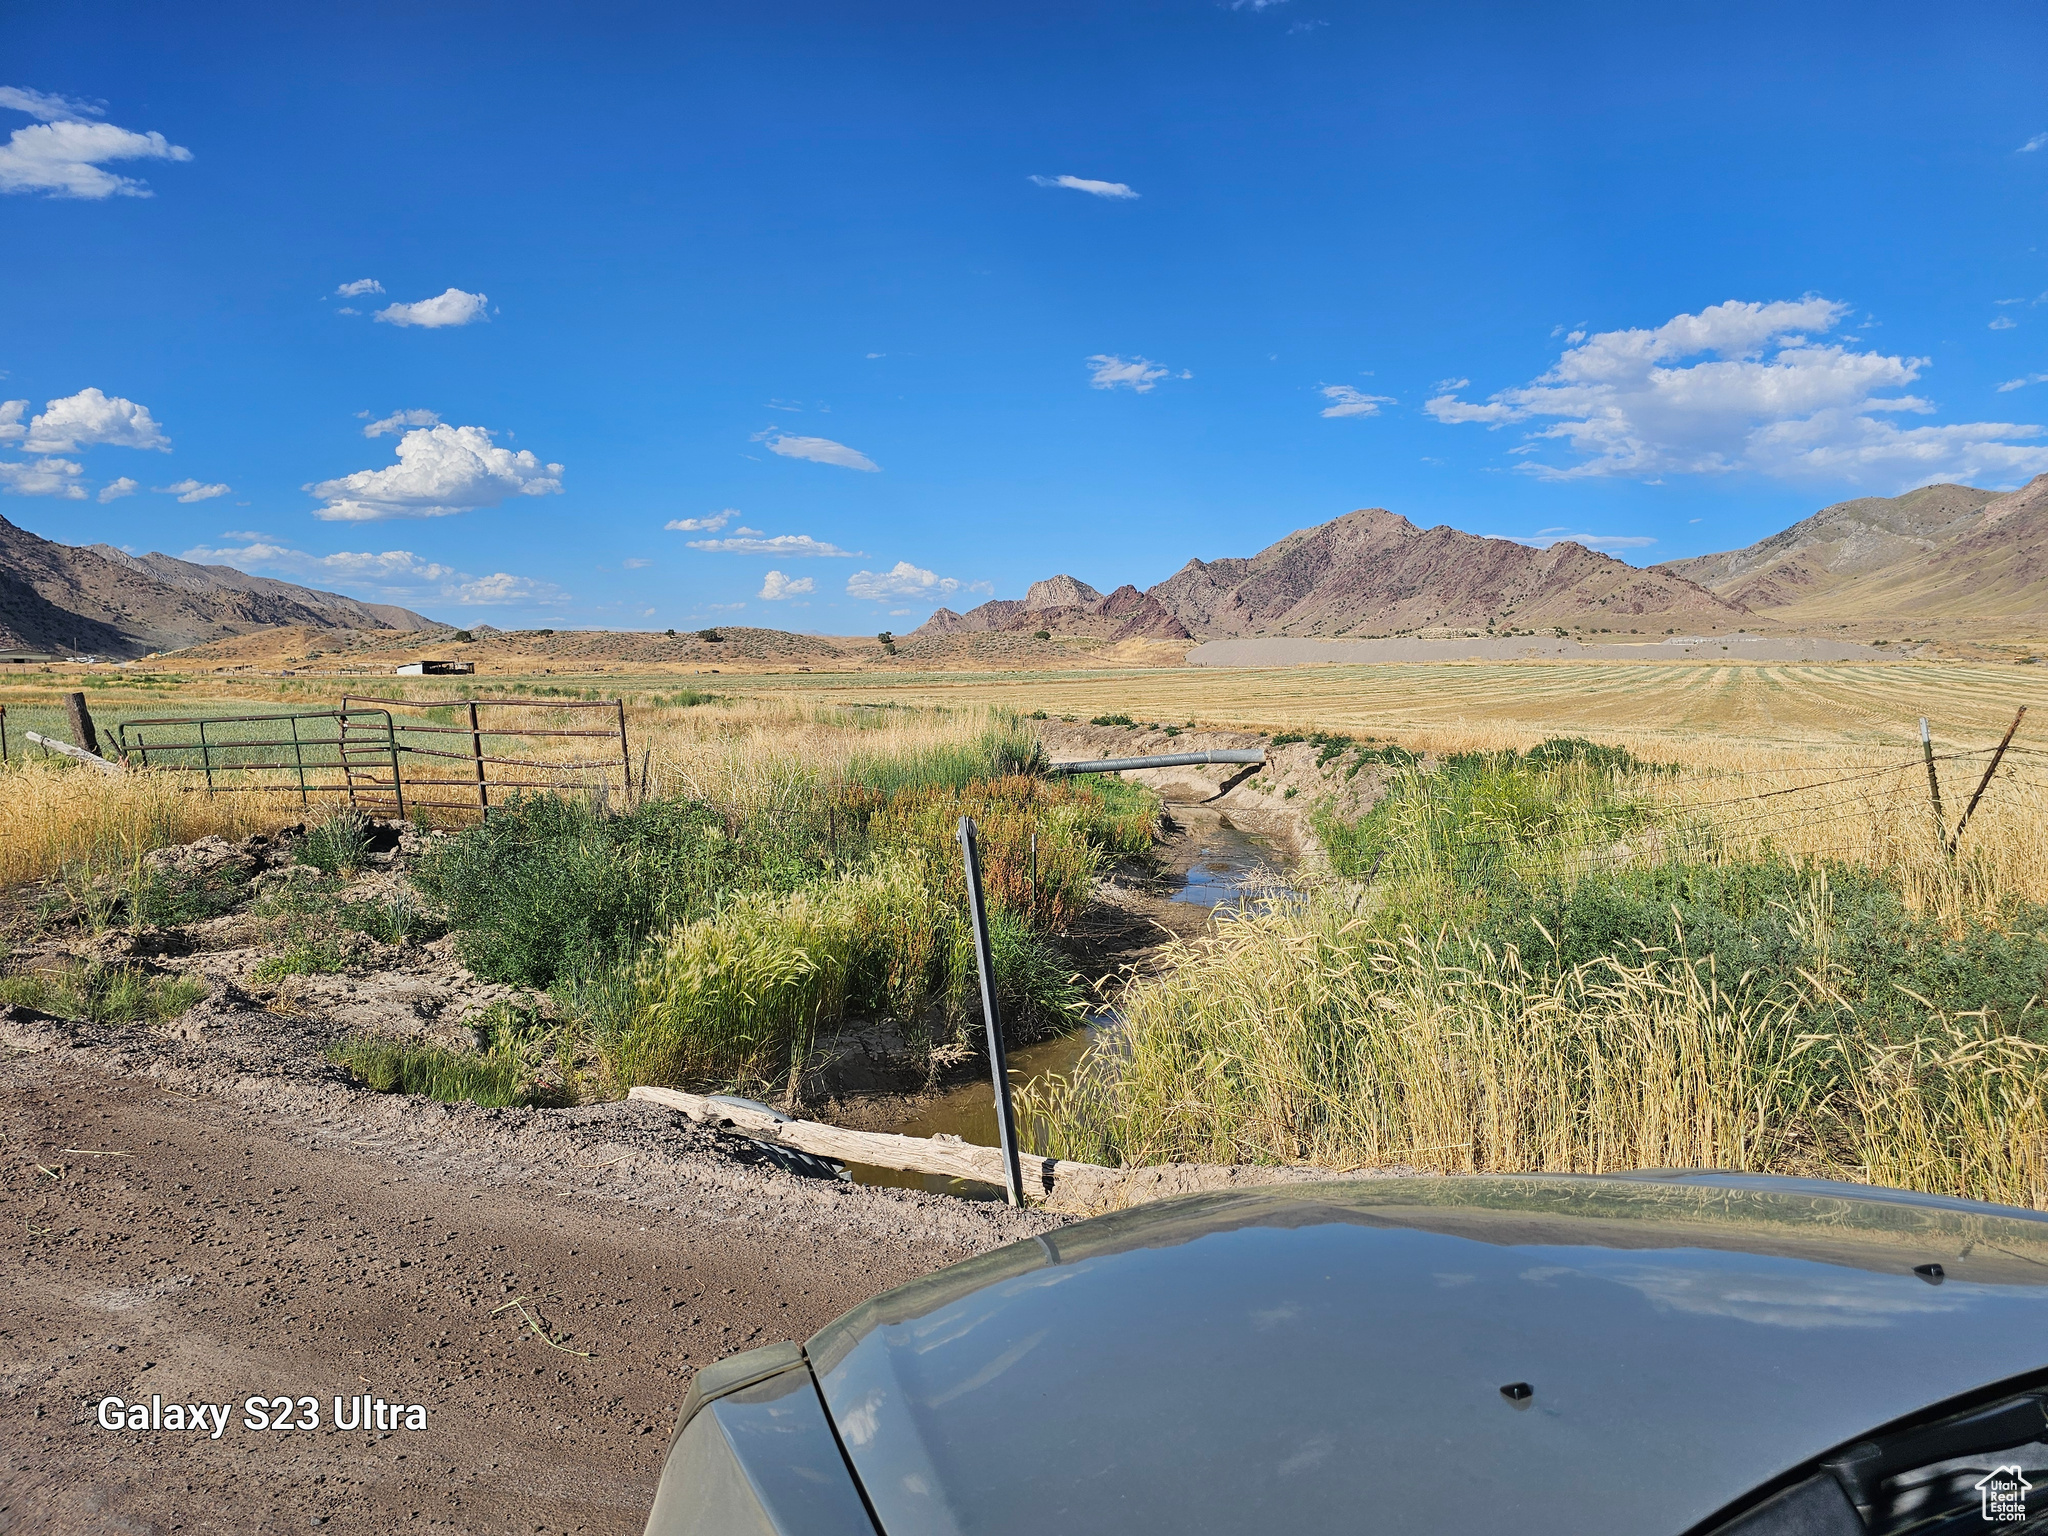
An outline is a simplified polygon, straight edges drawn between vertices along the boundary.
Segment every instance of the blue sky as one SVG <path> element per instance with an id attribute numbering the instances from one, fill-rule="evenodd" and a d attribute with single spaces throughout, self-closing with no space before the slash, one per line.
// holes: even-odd
<path id="1" fill-rule="evenodd" d="M 1946 479 L 2011 487 L 2048 468 L 2048 269 L 2038 245 L 2048 177 L 2048 16 L 2039 5 L 1402 6 L 1303 0 L 1165 0 L 1113 5 L 179 7 L 81 4 L 15 13 L 0 99 L 0 272 L 10 299 L 1 356 L 0 514 L 47 537 L 212 558 L 470 623 L 662 627 L 727 622 L 853 634 L 908 626 L 1057 571 L 1139 586 L 1365 505 L 1508 538 L 1580 537 L 1638 564 L 1747 543 L 1830 501 Z"/>

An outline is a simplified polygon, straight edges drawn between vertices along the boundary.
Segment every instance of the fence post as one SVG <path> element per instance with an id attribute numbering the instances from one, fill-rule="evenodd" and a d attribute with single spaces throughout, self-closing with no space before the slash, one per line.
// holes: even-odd
<path id="1" fill-rule="evenodd" d="M 102 755 L 93 722 L 83 692 L 73 692 L 65 695 L 65 703 L 73 734 L 74 743 L 96 756 Z"/>
<path id="2" fill-rule="evenodd" d="M 6 717 L 6 708 L 4 704 L 0 704 L 0 763 L 8 762 L 8 752 L 5 721 Z"/>
<path id="3" fill-rule="evenodd" d="M 1948 845 L 1948 851 L 1952 856 L 1958 848 L 1962 834 L 2016 733 L 2027 710 L 2027 706 L 2022 705 L 1995 751 L 1977 787 L 1960 818 L 1955 832 Z"/>
<path id="4" fill-rule="evenodd" d="M 393 787 L 396 810 L 396 819 L 402 822 L 405 818 L 402 779 L 400 764 L 400 748 L 396 740 L 395 719 L 387 709 L 385 713 L 390 764 L 393 775 Z"/>
<path id="5" fill-rule="evenodd" d="M 477 703 L 472 699 L 468 704 L 468 713 L 480 810 L 480 815 L 487 820 L 488 813 L 488 794 Z"/>
<path id="6" fill-rule="evenodd" d="M 210 749 L 206 737 L 206 722 L 201 719 L 198 723 L 199 744 L 202 754 L 202 762 L 206 776 L 207 790 L 210 795 L 214 792 L 214 783 L 210 755 Z"/>
<path id="7" fill-rule="evenodd" d="M 1921 716 L 1920 731 L 1932 805 L 1937 825 L 1937 844 L 1946 847 L 1947 839 L 1945 818 L 1927 718 Z"/>
<path id="8" fill-rule="evenodd" d="M 623 698 L 617 701 L 618 730 L 624 776 L 625 802 L 629 807 L 632 803 L 633 779 Z"/>
<path id="9" fill-rule="evenodd" d="M 297 722 L 299 716 L 293 715 L 290 719 L 297 772 L 303 808 L 309 804 L 302 750 Z"/>
<path id="10" fill-rule="evenodd" d="M 970 817 L 961 817 L 957 834 L 962 848 L 971 919 L 974 930 L 980 986 L 990 1056 L 1000 1143 L 1003 1156 L 1007 1199 L 1012 1206 L 1023 1206 L 1023 1184 L 1007 1070 L 1006 1052 L 1002 1036 L 991 944 L 983 898 L 975 823 Z"/>
<path id="11" fill-rule="evenodd" d="M 1030 833 L 1030 869 L 1031 917 L 1034 927 L 1039 923 L 1039 891 L 1037 835 L 1035 829 Z"/>

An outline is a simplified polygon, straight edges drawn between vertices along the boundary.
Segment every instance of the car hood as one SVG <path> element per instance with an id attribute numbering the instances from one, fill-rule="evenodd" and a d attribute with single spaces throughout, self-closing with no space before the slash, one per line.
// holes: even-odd
<path id="1" fill-rule="evenodd" d="M 995 1251 L 879 1297 L 817 1334 L 807 1349 L 845 1450 L 888 1536 L 1300 1530 L 1401 1531 L 1504 1524 L 1531 1536 L 1683 1532 L 1748 1490 L 1875 1426 L 1984 1385 L 2048 1366 L 2048 1224 L 2026 1212 L 1791 1180 L 1645 1175 L 1349 1181 L 1193 1196 L 1087 1222 Z"/>

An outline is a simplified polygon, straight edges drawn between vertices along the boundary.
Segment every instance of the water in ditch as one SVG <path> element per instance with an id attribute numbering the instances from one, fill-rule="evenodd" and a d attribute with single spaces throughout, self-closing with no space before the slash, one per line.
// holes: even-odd
<path id="1" fill-rule="evenodd" d="M 1215 909 L 1254 895 L 1263 898 L 1276 894 L 1276 879 L 1285 875 L 1286 860 L 1267 839 L 1238 827 L 1212 812 L 1198 820 L 1187 814 L 1194 854 L 1166 899 Z M 984 1147 L 1000 1145 L 993 1087 L 986 1079 L 957 1086 L 926 1099 L 890 1131 L 917 1138 L 950 1135 Z M 1013 1093 L 1045 1076 L 1070 1074 L 1089 1045 L 1118 1028 L 1117 1016 L 1105 1011 L 1082 1028 L 1062 1036 L 1011 1050 L 1008 1063 Z M 855 1182 L 925 1190 L 969 1198 L 1001 1199 L 1002 1191 L 993 1185 L 855 1164 L 850 1168 Z"/>

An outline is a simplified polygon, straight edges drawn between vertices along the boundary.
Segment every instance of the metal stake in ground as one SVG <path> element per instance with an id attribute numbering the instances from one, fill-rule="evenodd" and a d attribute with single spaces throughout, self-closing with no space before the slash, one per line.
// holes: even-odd
<path id="1" fill-rule="evenodd" d="M 1023 1185 L 998 1004 L 991 943 L 983 899 L 976 828 L 971 817 L 961 817 L 957 834 L 962 848 L 971 919 L 974 929 L 981 995 L 987 1031 L 1000 1143 L 1010 1205 L 1023 1205 Z"/>
<path id="2" fill-rule="evenodd" d="M 2016 733 L 2027 710 L 2027 706 L 2019 707 L 2013 721 L 1993 754 L 1983 776 L 1960 818 L 1954 835 L 1947 846 L 1952 856 L 1959 845 L 1961 836 Z"/>
<path id="3" fill-rule="evenodd" d="M 1937 824 L 1937 845 L 1946 846 L 1947 840 L 1945 818 L 1927 718 L 1921 717 L 1920 728 L 1923 751 L 1932 804 Z"/>

